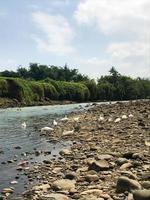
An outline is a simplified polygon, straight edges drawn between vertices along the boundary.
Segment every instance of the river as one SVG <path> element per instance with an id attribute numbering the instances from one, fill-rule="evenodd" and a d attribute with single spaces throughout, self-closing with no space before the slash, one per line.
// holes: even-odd
<path id="1" fill-rule="evenodd" d="M 59 151 L 65 147 L 63 146 L 69 146 L 72 144 L 71 141 L 66 141 L 65 143 L 62 141 L 52 142 L 45 138 L 40 135 L 40 129 L 45 126 L 51 126 L 54 119 L 57 121 L 62 117 L 72 112 L 78 112 L 87 109 L 87 103 L 80 104 L 59 105 L 51 106 L 38 106 L 34 107 L 14 108 L 0 109 L 0 193 L 3 188 L 14 187 L 14 193 L 13 195 L 17 196 L 21 194 L 25 190 L 28 180 L 24 173 L 16 170 L 19 162 L 23 160 L 28 160 L 30 166 L 36 162 L 41 162 L 46 159 L 50 159 L 55 158 L 56 160 L 59 156 Z M 45 155 L 41 154 L 38 156 L 35 155 L 35 151 L 49 151 L 52 153 L 49 155 Z M 26 129 L 23 129 L 21 125 L 24 121 L 27 125 Z M 18 183 L 14 185 L 11 185 L 11 181 L 15 181 L 16 179 Z M 18 145 L 21 148 L 17 148 Z"/>

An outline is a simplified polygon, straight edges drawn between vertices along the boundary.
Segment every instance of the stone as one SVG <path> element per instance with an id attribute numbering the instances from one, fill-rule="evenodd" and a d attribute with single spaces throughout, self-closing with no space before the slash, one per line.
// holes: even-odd
<path id="1" fill-rule="evenodd" d="M 44 192 L 48 190 L 49 188 L 50 190 L 50 185 L 48 184 L 41 184 L 43 185 L 34 186 L 32 189 L 32 190 L 37 191 L 44 191 Z"/>
<path id="2" fill-rule="evenodd" d="M 68 149 L 64 149 L 60 151 L 59 154 L 62 155 L 71 155 L 72 152 Z"/>
<path id="3" fill-rule="evenodd" d="M 96 200 L 100 198 L 107 199 L 111 198 L 110 197 L 108 194 L 104 194 L 102 190 L 96 189 L 92 189 L 88 190 L 81 192 L 80 196 L 82 197 L 79 199 L 84 200 L 90 200 L 88 199 L 92 200 Z"/>
<path id="4" fill-rule="evenodd" d="M 85 176 L 85 180 L 89 182 L 94 182 L 99 180 L 99 179 L 98 175 L 94 174 L 87 174 L 89 175 Z"/>
<path id="5" fill-rule="evenodd" d="M 117 183 L 116 190 L 118 193 L 122 193 L 126 191 L 132 192 L 130 191 L 135 190 L 141 189 L 141 186 L 138 181 L 131 179 L 128 178 L 124 176 L 120 176 L 122 177 L 119 177 Z"/>
<path id="6" fill-rule="evenodd" d="M 98 172 L 100 171 L 107 170 L 110 168 L 109 163 L 105 160 L 98 160 L 100 161 L 95 161 L 91 162 L 91 164 L 89 166 L 89 170 L 94 170 Z"/>
<path id="7" fill-rule="evenodd" d="M 52 172 L 52 173 L 56 174 L 61 172 L 62 168 L 60 167 L 55 167 Z"/>
<path id="8" fill-rule="evenodd" d="M 13 148 L 17 149 L 21 149 L 21 146 L 16 146 Z"/>
<path id="9" fill-rule="evenodd" d="M 150 190 L 138 190 L 133 192 L 133 196 L 134 200 L 150 200 Z"/>
<path id="10" fill-rule="evenodd" d="M 61 180 L 57 180 L 53 182 L 52 187 L 53 189 L 58 190 L 65 190 L 70 191 L 70 190 L 75 188 L 75 181 L 73 180 L 63 179 L 59 179 Z"/>
<path id="11" fill-rule="evenodd" d="M 13 193 L 13 189 L 11 188 L 4 188 L 1 193 L 3 194 L 12 193 Z"/>
<path id="12" fill-rule="evenodd" d="M 129 171 L 122 171 L 121 174 L 123 176 L 125 176 L 131 179 L 132 179 L 136 180 L 137 178 L 137 176 L 131 172 Z"/>
<path id="13" fill-rule="evenodd" d="M 142 187 L 146 189 L 150 189 L 150 181 L 146 181 L 142 182 Z"/>
<path id="14" fill-rule="evenodd" d="M 133 194 L 131 193 L 129 193 L 126 199 L 127 200 L 133 200 Z"/>
<path id="15" fill-rule="evenodd" d="M 96 157 L 100 160 L 109 160 L 113 158 L 113 156 L 108 154 L 101 154 L 103 155 L 99 155 Z"/>
<path id="16" fill-rule="evenodd" d="M 66 196 L 67 195 L 55 193 L 51 193 L 51 194 L 42 195 L 42 199 L 43 198 L 46 200 L 47 199 L 48 200 L 52 199 L 53 200 L 69 200 L 71 199 Z"/>
<path id="17" fill-rule="evenodd" d="M 116 161 L 116 164 L 120 166 L 126 163 L 128 163 L 128 160 L 125 158 L 120 158 L 122 157 L 118 158 Z"/>
<path id="18" fill-rule="evenodd" d="M 51 164 L 53 162 L 50 160 L 43 160 L 43 163 L 47 164 Z"/>
<path id="19" fill-rule="evenodd" d="M 129 168 L 133 167 L 131 166 L 133 165 L 129 162 L 127 163 L 123 163 L 125 164 L 121 165 L 120 169 L 123 170 Z"/>
<path id="20" fill-rule="evenodd" d="M 127 152 L 123 154 L 123 157 L 127 159 L 132 159 L 134 153 L 132 152 Z"/>
<path id="21" fill-rule="evenodd" d="M 66 180 L 67 179 L 71 179 L 70 180 L 76 179 L 76 173 L 72 172 L 68 173 L 65 175 Z"/>

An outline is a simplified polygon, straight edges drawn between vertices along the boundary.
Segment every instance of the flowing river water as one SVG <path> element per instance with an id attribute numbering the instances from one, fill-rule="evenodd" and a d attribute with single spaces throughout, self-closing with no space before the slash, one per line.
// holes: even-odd
<path id="1" fill-rule="evenodd" d="M 53 142 L 40 135 L 40 129 L 45 126 L 51 126 L 54 119 L 57 120 L 62 117 L 72 112 L 78 112 L 88 108 L 86 107 L 90 106 L 90 104 L 85 103 L 83 104 L 71 104 L 67 105 L 45 106 L 30 107 L 20 108 L 16 108 L 0 109 L 0 193 L 3 188 L 14 187 L 14 195 L 19 195 L 23 192 L 28 181 L 27 177 L 25 176 L 23 172 L 19 172 L 15 169 L 17 169 L 17 165 L 20 161 L 24 160 L 28 160 L 31 166 L 36 162 L 42 162 L 43 160 L 55 158 L 56 160 L 59 156 L 59 152 L 65 146 L 69 147 L 72 144 L 71 141 L 65 141 L 67 142 L 61 141 Z M 38 156 L 35 155 L 35 151 L 50 151 L 52 154 L 44 156 L 46 155 L 41 154 Z M 22 128 L 21 125 L 24 122 L 26 122 L 27 126 L 26 130 Z M 16 179 L 18 183 L 14 185 L 9 184 Z"/>

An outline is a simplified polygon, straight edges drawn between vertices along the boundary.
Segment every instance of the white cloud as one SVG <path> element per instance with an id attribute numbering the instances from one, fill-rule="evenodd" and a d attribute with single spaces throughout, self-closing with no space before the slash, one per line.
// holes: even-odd
<path id="1" fill-rule="evenodd" d="M 85 0 L 80 2 L 76 11 L 75 12 L 75 18 L 79 24 L 95 25 L 96 24 L 100 30 L 101 31 L 106 34 L 109 34 L 126 31 L 132 31 L 135 33 L 139 30 L 141 34 L 142 28 L 147 29 L 150 21 L 149 20 L 150 15 L 149 12 L 148 7 L 150 7 L 150 1 L 148 0 L 127 0 L 123 1 L 119 0 Z"/>
<path id="2" fill-rule="evenodd" d="M 40 31 L 45 34 L 43 39 L 43 35 L 42 34 L 36 35 L 33 36 L 33 39 L 37 42 L 38 48 L 42 51 L 50 52 L 58 54 L 66 54 L 71 52 L 75 50 L 74 49 L 72 46 L 72 41 L 74 37 L 74 33 L 68 22 L 63 16 L 59 15 L 50 15 L 43 12 L 37 11 L 32 14 L 32 17 L 33 21 Z"/>
<path id="3" fill-rule="evenodd" d="M 93 0 L 82 0 L 79 4 L 76 11 L 75 10 L 74 16 L 79 25 L 85 25 L 90 27 L 94 29 L 95 28 L 100 32 L 102 37 L 109 37 L 109 44 L 105 45 L 103 49 L 103 53 L 107 59 L 102 59 L 104 63 L 108 63 L 112 65 L 118 66 L 119 71 L 133 76 L 143 76 L 148 77 L 150 70 L 149 68 L 150 64 L 150 60 L 149 56 L 150 48 L 149 44 L 150 40 L 150 14 L 149 10 L 150 6 L 150 1 L 148 0 Z M 98 61 L 95 62 L 97 63 L 93 63 L 96 68 Z M 101 59 L 97 58 L 100 62 L 101 62 Z M 93 58 L 89 60 L 93 61 Z"/>

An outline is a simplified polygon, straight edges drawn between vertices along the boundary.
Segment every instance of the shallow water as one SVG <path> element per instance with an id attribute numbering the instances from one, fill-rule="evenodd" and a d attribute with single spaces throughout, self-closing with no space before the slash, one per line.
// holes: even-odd
<path id="1" fill-rule="evenodd" d="M 4 109 L 0 110 L 0 171 L 0 193 L 3 188 L 11 186 L 15 188 L 14 193 L 15 195 L 19 195 L 25 190 L 24 186 L 26 185 L 27 181 L 27 177 L 23 173 L 16 170 L 18 163 L 22 160 L 28 160 L 30 165 L 36 162 L 41 162 L 46 159 L 50 159 L 55 157 L 57 159 L 59 156 L 59 152 L 65 146 L 69 147 L 72 143 L 69 141 L 63 142 L 65 141 L 52 142 L 48 141 L 45 137 L 40 137 L 40 129 L 45 126 L 51 126 L 53 119 L 59 120 L 59 118 L 71 112 L 76 111 L 81 111 L 86 109 L 87 104 L 72 104 L 68 105 L 44 106 L 17 108 L 12 108 Z M 40 156 L 35 156 L 35 150 L 41 151 L 51 151 L 51 154 L 46 156 L 43 154 L 38 155 Z M 17 177 L 18 184 L 14 185 L 11 185 L 10 182 L 16 179 Z M 27 126 L 26 130 L 22 128 L 21 125 L 24 122 L 26 122 Z M 20 146 L 22 149 L 15 149 L 16 146 Z M 10 160 L 13 163 L 9 163 Z"/>

